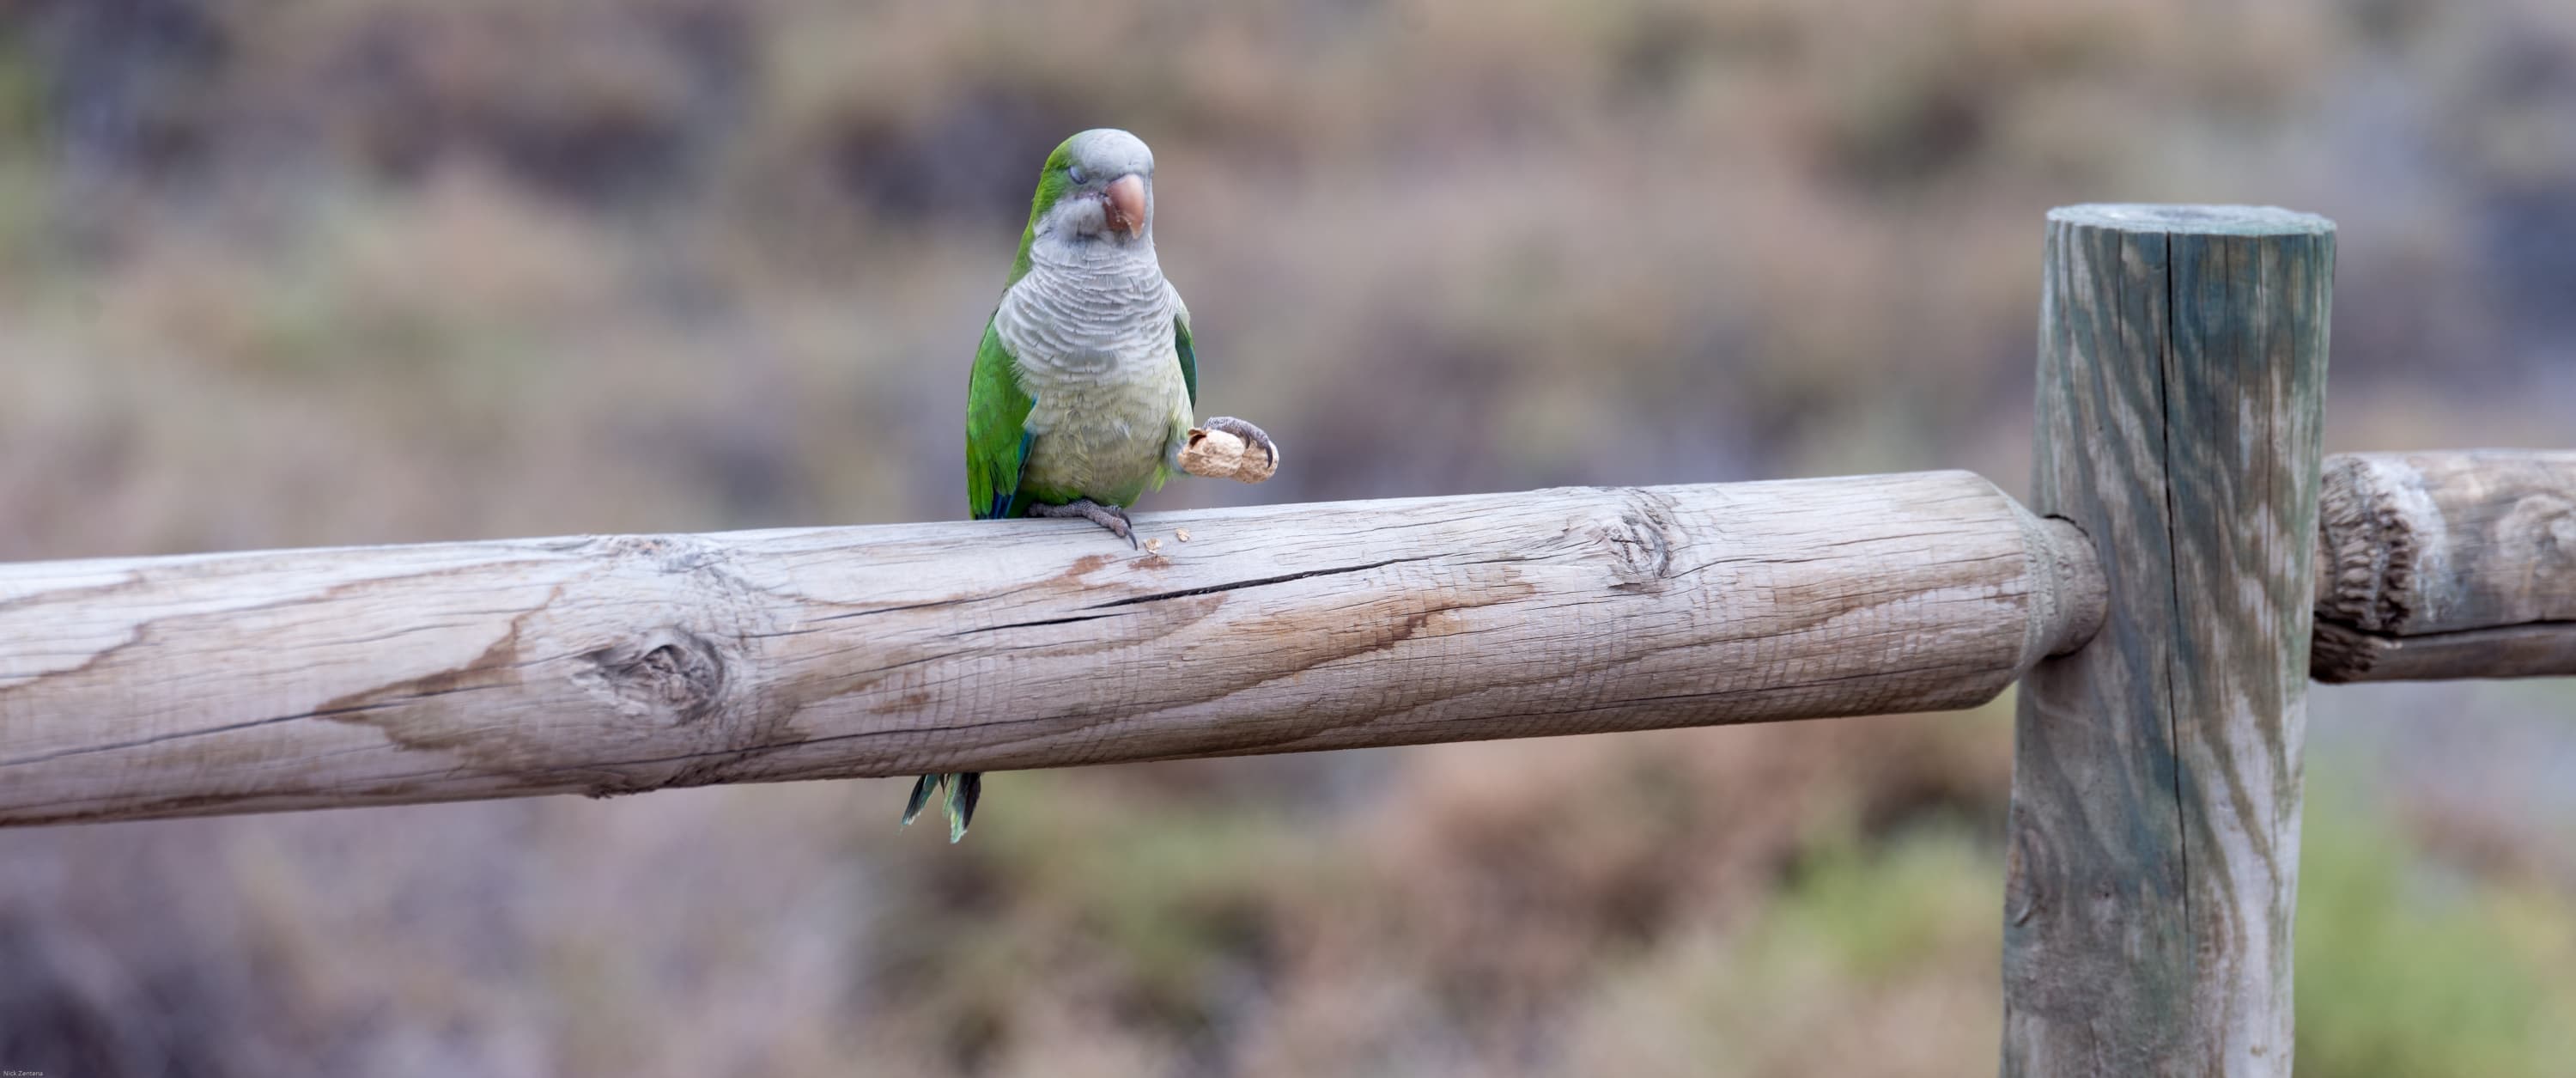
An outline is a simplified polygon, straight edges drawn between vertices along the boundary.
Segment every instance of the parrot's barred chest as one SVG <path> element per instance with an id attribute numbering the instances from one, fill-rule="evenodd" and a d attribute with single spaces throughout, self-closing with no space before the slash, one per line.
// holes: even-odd
<path id="1" fill-rule="evenodd" d="M 1014 357 L 1014 370 L 1034 403 L 1024 427 L 1033 436 L 1020 487 L 1047 502 L 1080 498 L 1125 505 L 1159 484 L 1171 455 L 1192 422 L 1191 405 L 1178 361 L 1173 326 L 1179 303 L 1150 254 L 1122 263 L 1053 266 L 1042 260 L 1006 293 L 995 315 L 995 328 Z"/>

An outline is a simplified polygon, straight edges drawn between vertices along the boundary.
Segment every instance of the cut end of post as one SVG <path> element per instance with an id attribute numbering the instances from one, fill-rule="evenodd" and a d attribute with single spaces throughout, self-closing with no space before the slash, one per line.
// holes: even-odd
<path id="1" fill-rule="evenodd" d="M 2074 653 L 2098 634 L 2107 616 L 2107 587 L 2100 561 L 2089 537 L 2077 526 L 2064 518 L 2042 518 L 2016 503 L 2013 510 L 2021 525 L 2034 579 L 2045 584 L 2038 592 L 2040 605 L 2019 667 L 2025 671 L 2045 657 Z"/>
<path id="2" fill-rule="evenodd" d="M 2291 235 L 2329 235 L 2337 230 L 2333 221 L 2320 215 L 2264 206 L 2131 204 L 2083 204 L 2052 209 L 2048 221 L 2134 232 L 2157 232 L 2198 235 L 2270 236 Z"/>

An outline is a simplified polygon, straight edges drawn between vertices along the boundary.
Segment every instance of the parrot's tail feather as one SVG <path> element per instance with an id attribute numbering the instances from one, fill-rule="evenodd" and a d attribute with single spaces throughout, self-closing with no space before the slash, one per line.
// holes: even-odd
<path id="1" fill-rule="evenodd" d="M 918 778 L 910 794 L 901 822 L 906 825 L 910 825 L 929 802 L 934 792 L 938 790 L 948 776 L 944 775 L 925 775 Z"/>
<path id="2" fill-rule="evenodd" d="M 967 830 L 980 795 L 981 773 L 956 773 L 948 787 L 947 812 L 950 823 L 950 841 L 954 843 L 962 839 Z"/>
<path id="3" fill-rule="evenodd" d="M 935 793 L 944 787 L 947 791 L 944 807 L 950 823 L 950 841 L 954 843 L 962 839 L 969 826 L 980 795 L 981 774 L 969 772 L 925 775 L 918 778 L 908 799 L 902 822 L 909 826 L 929 803 Z"/>

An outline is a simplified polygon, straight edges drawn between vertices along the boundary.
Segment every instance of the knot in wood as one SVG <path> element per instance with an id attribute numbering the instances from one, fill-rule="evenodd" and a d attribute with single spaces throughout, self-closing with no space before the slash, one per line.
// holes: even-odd
<path id="1" fill-rule="evenodd" d="M 2008 849 L 2007 875 L 2005 885 L 2006 923 L 2013 926 L 2025 924 L 2035 915 L 2044 903 L 2045 888 L 2039 876 L 2045 871 L 2047 860 L 2039 844 L 2045 839 L 2035 826 L 2020 826 L 2013 829 Z"/>
<path id="2" fill-rule="evenodd" d="M 2553 580 L 2576 579 L 2576 502 L 2551 493 L 2535 493 L 2517 500 L 2496 524 L 2495 542 L 2501 548 L 2523 553 L 2523 591 L 2534 591 Z"/>
<path id="3" fill-rule="evenodd" d="M 1671 566 L 1673 524 L 1669 505 L 1648 491 L 1633 490 L 1624 492 L 1626 505 L 1615 519 L 1595 523 L 1592 540 L 1611 555 L 1615 590 L 1635 592 L 1660 591 Z"/>
<path id="4" fill-rule="evenodd" d="M 722 562 L 720 550 L 699 536 L 682 535 L 622 535 L 598 537 L 590 542 L 590 553 L 607 558 L 630 557 L 650 562 L 661 572 L 679 574 L 694 572 Z"/>
<path id="5" fill-rule="evenodd" d="M 673 628 L 637 641 L 624 642 L 584 654 L 597 676 L 599 688 L 616 697 L 620 711 L 632 715 L 658 715 L 675 724 L 692 724 L 704 719 L 719 707 L 727 679 L 725 662 L 714 645 L 703 636 Z"/>

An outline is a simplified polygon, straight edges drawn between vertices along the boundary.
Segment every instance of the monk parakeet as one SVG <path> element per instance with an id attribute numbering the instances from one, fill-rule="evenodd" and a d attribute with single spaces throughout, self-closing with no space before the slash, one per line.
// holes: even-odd
<path id="1" fill-rule="evenodd" d="M 1045 161 L 1003 294 L 985 329 L 972 366 L 967 405 L 966 455 L 969 508 L 975 519 L 1029 517 L 1085 518 L 1135 546 L 1136 536 L 1125 509 L 1169 477 L 1192 426 L 1198 381 L 1188 309 L 1161 272 L 1153 244 L 1154 162 L 1148 146 L 1125 130 L 1093 129 L 1068 137 Z M 909 824 L 944 785 L 951 842 L 964 836 L 981 790 L 979 773 L 923 775 L 912 790 L 903 818 Z M 1220 416 L 1204 426 L 1232 433 L 1276 463 L 1276 446 L 1255 425 Z"/>

